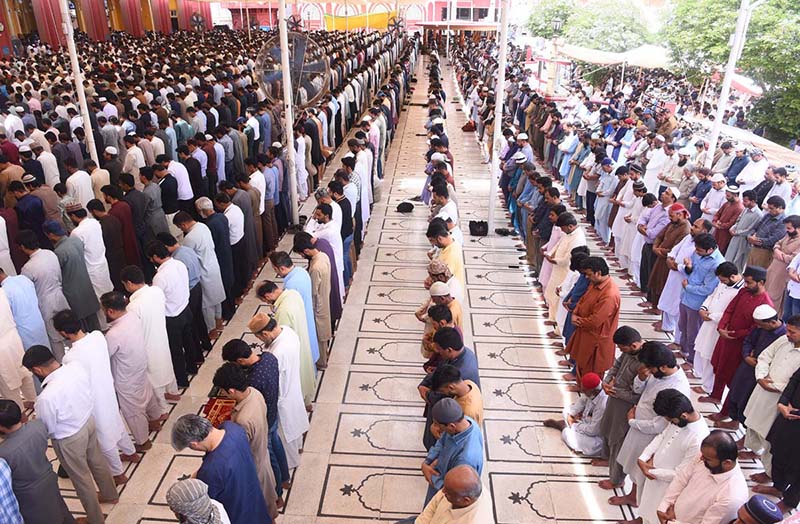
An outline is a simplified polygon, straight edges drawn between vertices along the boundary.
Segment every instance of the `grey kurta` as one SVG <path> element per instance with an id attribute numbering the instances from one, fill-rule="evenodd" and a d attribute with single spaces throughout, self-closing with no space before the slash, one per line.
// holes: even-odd
<path id="1" fill-rule="evenodd" d="M 62 291 L 62 275 L 58 257 L 52 251 L 40 249 L 32 254 L 21 270 L 21 274 L 28 277 L 34 284 L 39 306 L 51 344 L 53 350 L 59 358 L 63 356 L 63 337 L 55 330 L 52 320 L 57 312 L 69 308 L 69 304 Z"/>
<path id="2" fill-rule="evenodd" d="M 740 271 L 743 271 L 747 261 L 751 246 L 747 241 L 747 237 L 753 233 L 762 216 L 762 212 L 757 206 L 751 209 L 745 209 L 731 228 L 734 232 L 725 254 L 725 259 L 735 264 Z"/>
<path id="3" fill-rule="evenodd" d="M 631 407 L 635 405 L 639 398 L 639 393 L 634 391 L 633 386 L 640 363 L 635 355 L 623 353 L 615 360 L 614 366 L 606 373 L 604 382 L 609 383 L 613 377 L 616 394 L 608 398 L 599 430 L 605 441 L 605 453 L 609 460 L 612 482 L 619 483 L 623 480 L 622 468 L 616 462 L 617 455 L 628 431 L 627 414 Z"/>
<path id="4" fill-rule="evenodd" d="M 92 285 L 85 262 L 83 243 L 79 238 L 63 237 L 56 243 L 54 250 L 61 268 L 61 278 L 63 289 L 63 293 L 70 307 L 80 320 L 95 314 L 99 309 L 99 304 Z"/>
<path id="5" fill-rule="evenodd" d="M 46 454 L 48 443 L 47 429 L 41 420 L 32 420 L 13 433 L 6 435 L 0 444 L 0 455 L 9 465 L 12 471 L 12 480 L 13 490 L 19 504 L 23 520 L 27 524 L 70 524 L 75 522 L 60 493 L 58 485 L 58 479 Z"/>
<path id="6" fill-rule="evenodd" d="M 257 253 L 255 226 L 251 200 L 250 196 L 245 190 L 237 189 L 231 201 L 241 209 L 244 215 L 244 230 L 245 250 L 248 260 L 248 264 L 251 269 L 255 268 L 259 257 Z"/>
<path id="7" fill-rule="evenodd" d="M 160 185 L 151 182 L 143 187 L 142 191 L 147 197 L 147 205 L 145 209 L 145 220 L 155 236 L 159 233 L 169 233 L 169 229 L 166 216 L 163 210 Z"/>
<path id="8" fill-rule="evenodd" d="M 203 295 L 202 308 L 214 307 L 225 300 L 226 295 L 216 254 L 214 240 L 208 227 L 204 224 L 197 222 L 189 232 L 184 235 L 183 245 L 193 250 L 201 260 L 201 273 L 200 277 Z"/>

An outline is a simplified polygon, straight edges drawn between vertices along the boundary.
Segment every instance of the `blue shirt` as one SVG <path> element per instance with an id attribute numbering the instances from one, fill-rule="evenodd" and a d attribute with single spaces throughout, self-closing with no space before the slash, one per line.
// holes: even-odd
<path id="1" fill-rule="evenodd" d="M 435 460 L 439 460 L 435 468 L 439 474 L 432 476 L 431 480 L 434 488 L 438 490 L 443 487 L 445 477 L 448 471 L 460 465 L 471 465 L 481 476 L 483 464 L 483 437 L 480 428 L 474 420 L 465 416 L 470 425 L 466 430 L 454 435 L 444 432 L 433 447 L 429 451 L 425 461 L 428 465 Z"/>
<path id="2" fill-rule="evenodd" d="M 277 359 L 272 353 L 265 352 L 260 355 L 260 359 L 250 368 L 248 378 L 248 385 L 254 388 L 260 392 L 264 398 L 267 408 L 267 414 L 268 424 L 271 429 L 277 420 L 278 413 L 277 408 L 279 393 L 279 365 Z"/>
<path id="3" fill-rule="evenodd" d="M 199 257 L 194 250 L 183 246 L 179 246 L 172 256 L 181 262 L 187 267 L 189 278 L 189 285 L 190 289 L 194 288 L 200 281 L 201 267 L 201 263 Z"/>
<path id="4" fill-rule="evenodd" d="M 750 161 L 747 156 L 738 157 L 740 156 L 735 156 L 725 174 L 728 181 L 728 183 L 735 184 L 736 178 L 744 168 Z"/>
<path id="5" fill-rule="evenodd" d="M 716 268 L 725 260 L 723 256 L 717 248 L 709 255 L 700 257 L 696 252 L 691 255 L 692 266 L 692 270 L 688 277 L 688 283 L 683 292 L 681 298 L 681 303 L 693 310 L 698 311 L 707 297 L 712 293 L 719 283 L 715 273 Z"/>
<path id="6" fill-rule="evenodd" d="M 312 356 L 312 362 L 316 363 L 319 358 L 320 353 L 314 314 L 311 281 L 309 274 L 306 270 L 295 265 L 292 270 L 284 277 L 284 285 L 285 289 L 294 289 L 300 294 L 304 304 L 309 338 Z"/>
<path id="7" fill-rule="evenodd" d="M 226 511 L 232 524 L 271 524 L 272 520 L 260 486 L 255 464 L 247 437 L 243 428 L 231 421 L 225 421 L 219 428 L 225 431 L 225 435 L 217 448 L 205 455 L 201 466 L 197 473 L 197 478 L 207 484 L 209 497 L 221 503 Z"/>
<path id="8" fill-rule="evenodd" d="M 20 275 L 16 276 L 7 276 L 2 285 L 2 289 L 6 293 L 18 332 L 24 348 L 29 348 L 34 345 L 42 345 L 50 349 L 50 343 L 43 318 L 41 314 L 34 284 L 27 276 Z"/>
<path id="9" fill-rule="evenodd" d="M 19 509 L 18 503 L 15 495 L 12 489 L 12 484 L 11 469 L 8 464 L 4 459 L 0 458 L 0 521 L 4 524 L 24 524 Z"/>
<path id="10" fill-rule="evenodd" d="M 439 365 L 449 364 L 459 369 L 463 380 L 472 380 L 480 389 L 480 379 L 478 371 L 478 365 L 476 355 L 471 349 L 464 347 L 460 355 L 453 359 L 442 361 Z M 426 387 L 431 387 L 432 374 L 428 374 L 420 384 Z"/>

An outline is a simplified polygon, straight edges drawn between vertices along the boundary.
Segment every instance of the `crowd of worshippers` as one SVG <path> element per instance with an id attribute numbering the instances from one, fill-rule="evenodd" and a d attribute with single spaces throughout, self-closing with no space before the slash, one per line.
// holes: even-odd
<path id="1" fill-rule="evenodd" d="M 723 141 L 718 151 L 707 152 L 705 143 L 682 144 L 672 133 L 674 116 L 659 111 L 655 119 L 658 135 L 646 126 L 652 110 L 642 107 L 612 119 L 606 107 L 598 112 L 602 130 L 590 132 L 593 108 L 578 96 L 560 107 L 539 97 L 523 82 L 517 89 L 505 89 L 511 109 L 503 123 L 503 141 L 492 146 L 501 161 L 500 188 L 509 214 L 509 229 L 498 232 L 519 235 L 518 248 L 548 313 L 547 323 L 571 389 L 584 395 L 564 412 L 564 419 L 548 421 L 547 426 L 561 429 L 567 446 L 609 467 L 609 478 L 599 482 L 602 489 L 622 489 L 627 475 L 635 485 L 627 495 L 611 497 L 610 504 L 640 506 L 639 518 L 649 522 L 729 522 L 749 494 L 736 458 L 760 458 L 765 471 L 750 476 L 756 493 L 780 498 L 776 505 L 761 497 L 747 504 L 775 506 L 777 519 L 800 503 L 800 462 L 790 442 L 800 434 L 800 413 L 797 409 L 800 374 L 800 246 L 797 190 L 787 179 L 787 169 L 770 165 L 761 149 Z M 675 343 L 645 342 L 629 327 L 618 328 L 622 293 L 614 276 L 626 282 L 627 292 L 641 298 L 644 312 L 662 317 L 652 325 L 656 331 L 672 334 Z M 459 81 L 466 92 L 468 115 L 494 95 L 465 61 Z M 712 431 L 691 404 L 691 390 L 718 412 L 707 418 L 720 430 L 745 429 L 738 442 L 727 433 Z M 591 257 L 586 238 L 597 242 L 600 252 Z M 690 389 L 687 377 L 699 379 L 702 384 Z M 703 167 L 708 154 L 713 155 L 711 170 Z M 578 210 L 567 212 L 567 202 Z"/>
<path id="2" fill-rule="evenodd" d="M 186 387 L 267 260 L 283 280 L 282 286 L 266 280 L 255 287 L 258 298 L 271 305 L 275 317 L 256 315 L 249 327 L 266 346 L 264 353 L 238 339 L 221 348 L 226 364 L 215 373 L 214 384 L 237 402 L 232 421 L 214 429 L 206 418 L 184 417 L 175 422 L 172 441 L 176 449 L 190 448 L 207 452 L 196 480 L 169 490 L 170 505 L 188 522 L 270 522 L 283 504 L 282 491 L 291 485 L 291 470 L 297 467 L 319 370 L 326 367 L 329 344 L 351 282 L 388 151 L 416 62 L 416 39 L 358 38 L 351 57 L 354 67 L 369 55 L 378 60 L 391 59 L 392 67 L 381 69 L 383 77 L 364 85 L 349 113 L 335 103 L 305 114 L 295 130 L 295 152 L 326 150 L 315 174 L 298 169 L 298 188 L 304 176 L 317 201 L 313 216 L 294 237 L 291 249 L 308 262 L 308 269 L 295 266 L 288 253 L 275 250 L 289 215 L 282 224 L 277 206 L 289 198 L 284 146 L 278 143 L 243 157 L 244 173 L 235 172 L 235 185 L 222 168 L 218 178 L 198 167 L 200 157 L 207 163 L 220 143 L 197 134 L 181 110 L 171 121 L 142 118 L 143 133 L 119 135 L 128 147 L 123 169 L 115 146 L 106 146 L 104 168 L 87 161 L 91 174 L 79 168 L 78 158 L 66 158 L 67 178 L 57 173 L 54 187 L 37 176 L 31 149 L 47 155 L 42 144 L 19 145 L 3 140 L 0 195 L 0 355 L 0 491 L 11 522 L 39 523 L 72 522 L 46 452 L 49 440 L 59 461 L 59 476 L 69 477 L 90 524 L 105 521 L 100 504 L 118 501 L 117 487 L 127 482 L 124 463 L 137 462 L 152 445 L 150 433 L 159 429 Z M 336 115 L 327 122 L 342 122 L 348 150 L 326 187 L 319 183 L 334 151 L 325 149 L 317 115 Z M 153 160 L 138 166 L 128 160 L 144 156 L 136 142 L 151 144 L 156 123 L 174 134 L 181 127 L 189 128 L 187 145 L 178 146 L 178 161 L 162 146 Z M 202 77 L 195 96 L 212 101 L 217 85 L 234 86 L 231 78 L 218 81 Z M 139 78 L 140 110 L 166 99 L 147 88 L 153 79 Z M 81 151 L 77 127 L 65 138 L 67 151 Z M 181 100 L 193 91 L 187 77 L 159 86 L 170 89 L 186 79 Z M 44 131 L 35 125 L 31 137 Z"/>

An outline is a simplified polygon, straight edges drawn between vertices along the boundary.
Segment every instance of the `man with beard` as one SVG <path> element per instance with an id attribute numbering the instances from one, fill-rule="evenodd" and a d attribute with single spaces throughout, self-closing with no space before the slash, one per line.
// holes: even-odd
<path id="1" fill-rule="evenodd" d="M 658 235 L 653 244 L 654 261 L 648 284 L 648 300 L 653 306 L 644 312 L 659 315 L 660 311 L 655 307 L 659 302 L 668 277 L 670 269 L 667 264 L 667 258 L 671 250 L 685 237 L 690 233 L 690 227 L 687 219 L 689 215 L 688 210 L 680 204 L 676 203 L 669 207 L 669 223 Z"/>
<path id="2" fill-rule="evenodd" d="M 721 253 L 725 254 L 732 237 L 730 229 L 736 222 L 739 216 L 743 212 L 744 207 L 739 198 L 739 187 L 728 185 L 725 194 L 726 201 L 714 215 L 712 222 L 714 228 L 714 235 Z"/>
<path id="3" fill-rule="evenodd" d="M 717 430 L 704 439 L 701 445 L 700 456 L 678 469 L 674 478 L 667 489 L 664 498 L 658 507 L 657 516 L 661 524 L 666 524 L 671 521 L 678 522 L 729 522 L 735 520 L 739 507 L 747 501 L 749 493 L 744 476 L 737 462 L 737 445 L 728 433 Z"/>
<path id="4" fill-rule="evenodd" d="M 787 266 L 800 250 L 800 236 L 798 236 L 798 228 L 800 228 L 800 215 L 787 216 L 783 221 L 787 235 L 777 242 L 773 249 L 773 259 L 767 270 L 767 278 L 766 289 L 777 311 L 782 311 L 789 277 Z"/>
<path id="5" fill-rule="evenodd" d="M 715 374 L 714 387 L 709 396 L 700 397 L 698 402 L 713 403 L 720 403 L 725 387 L 730 387 L 732 379 L 739 364 L 742 360 L 742 347 L 745 338 L 754 327 L 753 314 L 755 308 L 763 304 L 773 305 L 765 287 L 766 277 L 766 269 L 756 266 L 750 266 L 743 273 L 745 285 L 728 305 L 719 324 L 718 330 L 720 337 L 715 347 L 711 360 Z M 727 400 L 721 411 L 725 412 L 728 408 Z"/>
<path id="6" fill-rule="evenodd" d="M 294 239 L 293 251 L 300 254 L 305 259 L 309 261 L 308 272 L 311 282 L 311 291 L 313 303 L 313 312 L 319 349 L 319 358 L 317 362 L 317 367 L 323 369 L 327 367 L 327 354 L 332 332 L 330 300 L 331 288 L 331 265 L 327 255 L 318 250 L 308 237 L 300 237 L 296 235 Z"/>
<path id="7" fill-rule="evenodd" d="M 752 191 L 746 191 L 742 193 L 742 199 L 743 209 L 736 221 L 729 229 L 729 233 L 731 237 L 725 256 L 725 259 L 735 264 L 740 271 L 744 269 L 751 247 L 748 241 L 748 237 L 752 234 L 756 226 L 760 221 L 762 216 L 762 212 L 758 206 L 756 194 Z"/>

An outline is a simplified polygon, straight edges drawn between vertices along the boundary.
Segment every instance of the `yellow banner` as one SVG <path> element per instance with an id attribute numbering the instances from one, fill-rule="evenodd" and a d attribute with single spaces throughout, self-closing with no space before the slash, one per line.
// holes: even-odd
<path id="1" fill-rule="evenodd" d="M 341 31 L 363 29 L 370 28 L 368 29 L 387 30 L 389 19 L 396 15 L 394 12 L 383 12 L 368 15 L 364 14 L 347 17 L 343 16 L 325 15 L 325 27 L 327 31 L 336 30 Z"/>

